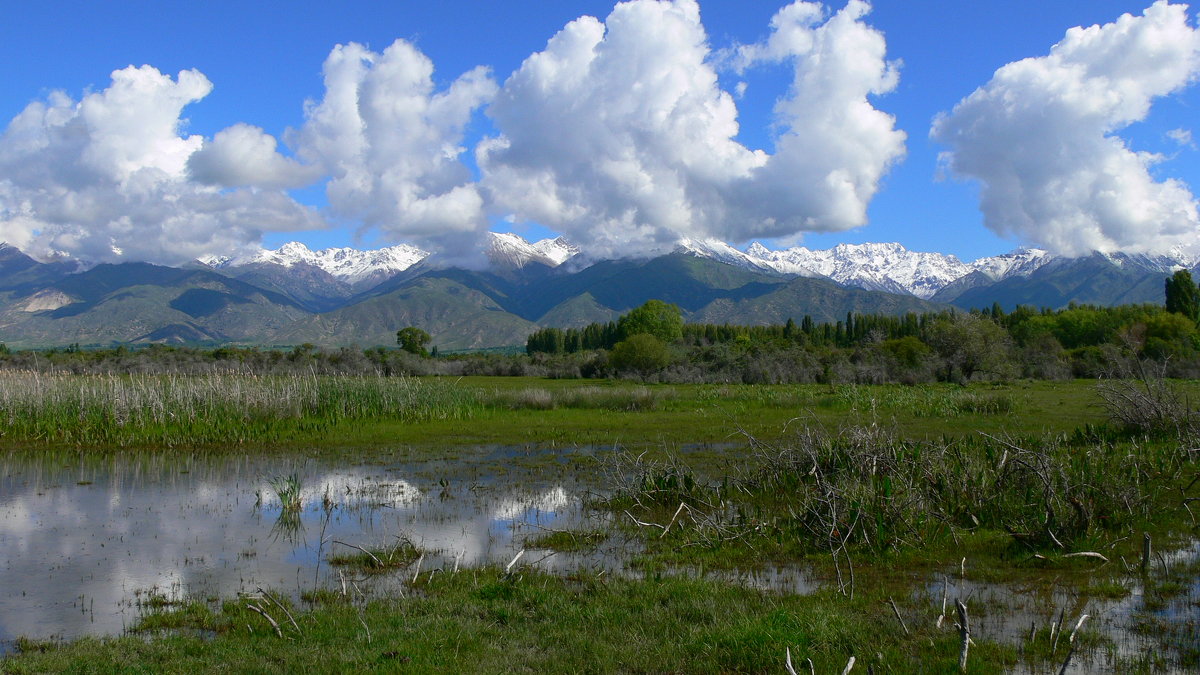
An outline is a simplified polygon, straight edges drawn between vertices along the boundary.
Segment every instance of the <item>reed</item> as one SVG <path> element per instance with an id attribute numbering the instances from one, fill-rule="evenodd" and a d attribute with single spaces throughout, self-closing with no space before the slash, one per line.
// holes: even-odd
<path id="1" fill-rule="evenodd" d="M 400 377 L 364 376 L 264 376 L 225 374 L 191 375 L 68 375 L 31 372 L 0 372 L 0 420 L 4 425 L 5 442 L 72 443 L 83 445 L 193 445 L 283 441 L 299 437 L 307 438 L 328 431 L 343 421 L 382 419 L 416 422 L 437 419 L 469 419 L 479 408 L 475 393 L 446 381 Z"/>
<path id="2" fill-rule="evenodd" d="M 778 446 L 750 439 L 755 452 L 724 475 L 708 481 L 680 463 L 649 462 L 642 455 L 622 454 L 608 470 L 613 490 L 599 503 L 669 557 L 686 546 L 716 552 L 734 562 L 766 555 L 782 559 L 822 552 L 873 554 L 953 545 L 961 534 L 985 531 L 1006 537 L 1025 555 L 1041 552 L 1097 558 L 1096 549 L 1151 523 L 1163 527 L 1185 518 L 1179 495 L 1190 496 L 1188 484 L 1196 469 L 1197 452 L 1176 441 L 1039 438 L 1010 439 L 981 435 L 953 440 L 921 441 L 903 440 L 882 426 L 850 427 L 832 435 L 811 427 Z"/>
<path id="3" fill-rule="evenodd" d="M 295 473 L 285 476 L 276 476 L 268 481 L 276 493 L 283 511 L 292 512 L 300 511 L 302 507 L 302 481 Z"/>

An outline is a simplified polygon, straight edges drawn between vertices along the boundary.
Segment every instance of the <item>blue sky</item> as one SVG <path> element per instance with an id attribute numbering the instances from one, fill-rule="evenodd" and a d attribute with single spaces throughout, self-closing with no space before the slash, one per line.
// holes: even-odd
<path id="1" fill-rule="evenodd" d="M 206 142 L 233 124 L 254 125 L 276 140 L 285 158 L 294 158 L 298 149 L 284 137 L 306 124 L 305 101 L 319 102 L 326 95 L 321 66 L 335 45 L 356 42 L 377 53 L 403 38 L 432 62 L 434 91 L 443 91 L 476 66 L 489 66 L 496 88 L 570 22 L 586 14 L 604 20 L 614 8 L 609 2 L 253 3 L 204 2 L 22 3 L 17 20 L 0 24 L 0 62 L 6 63 L 0 97 L 0 128 L 34 103 L 62 91 L 74 102 L 109 87 L 113 70 L 146 64 L 173 78 L 182 70 L 196 69 L 212 83 L 211 92 L 183 106 L 180 136 L 198 135 Z M 1109 247 L 1132 243 L 1137 224 L 1114 225 L 1103 238 L 1054 233 L 1039 240 L 1041 224 L 1019 224 L 998 205 L 989 230 L 979 202 L 980 180 L 999 180 L 985 169 L 959 171 L 958 177 L 939 178 L 938 152 L 954 149 L 968 166 L 972 150 L 989 157 L 976 137 L 953 148 L 930 139 L 931 121 L 990 80 L 1004 64 L 1047 54 L 1071 27 L 1113 22 L 1125 11 L 1139 16 L 1151 3 L 1095 0 L 1046 3 L 1023 0 L 956 2 L 877 0 L 860 22 L 884 36 L 888 61 L 899 61 L 899 79 L 890 93 L 868 96 L 871 106 L 895 118 L 894 128 L 905 133 L 903 158 L 890 161 L 865 199 L 866 224 L 794 236 L 766 237 L 778 247 L 799 239 L 806 246 L 824 248 L 843 242 L 898 241 L 911 249 L 940 251 L 968 259 L 1005 252 L 1019 245 L 1054 243 L 1069 252 L 1096 240 Z M 420 243 L 437 240 L 426 223 L 393 229 L 372 225 L 369 206 L 330 210 L 323 177 L 307 187 L 286 186 L 295 202 L 318 209 L 325 229 L 288 230 L 285 222 L 258 230 L 244 223 L 229 228 L 236 233 L 199 240 L 187 252 L 257 242 L 272 246 L 295 238 L 314 247 L 341 245 L 378 246 L 409 238 Z M 1189 190 L 1200 186 L 1200 169 L 1195 150 L 1181 133 L 1192 130 L 1200 97 L 1195 87 L 1169 82 L 1148 95 L 1153 101 L 1144 119 L 1110 125 L 1130 149 L 1163 155 L 1146 169 L 1154 181 L 1174 179 Z M 720 88 L 734 97 L 740 131 L 733 140 L 749 149 L 776 153 L 775 102 L 787 94 L 796 61 L 767 59 L 740 73 L 725 65 L 718 68 Z M 700 16 L 714 60 L 720 50 L 767 41 L 772 17 L 788 3 L 700 0 Z M 476 181 L 481 175 L 472 153 L 481 138 L 505 133 L 490 116 L 490 96 L 480 93 L 459 138 L 464 166 Z M 533 239 L 555 231 L 539 225 L 532 206 L 513 225 L 501 220 L 502 210 L 525 208 L 512 199 L 486 215 L 492 229 L 512 229 Z M 79 231 L 56 238 L 53 249 L 88 251 Z M 136 226 L 129 226 L 130 243 L 106 233 L 115 250 L 135 250 Z M 15 227 L 19 191 L 8 192 L 10 231 Z M 961 128 L 987 128 L 990 111 L 982 111 Z M 50 229 L 51 216 L 32 214 L 42 224 L 29 241 Z M 1045 218 L 1076 222 L 1075 216 L 1049 214 Z M 827 16 L 844 8 L 844 2 L 828 4 Z M 615 229 L 605 246 L 628 233 Z M 745 96 L 735 96 L 738 82 L 746 82 Z M 0 219 L 4 219 L 5 193 L 0 192 Z M 1166 240 L 1155 230 L 1145 240 Z M 217 184 L 226 192 L 245 186 Z M 1187 211 L 1186 198 L 1173 213 Z M 1180 81 L 1196 79 L 1190 69 Z M 146 258 L 163 257 L 147 248 Z"/>

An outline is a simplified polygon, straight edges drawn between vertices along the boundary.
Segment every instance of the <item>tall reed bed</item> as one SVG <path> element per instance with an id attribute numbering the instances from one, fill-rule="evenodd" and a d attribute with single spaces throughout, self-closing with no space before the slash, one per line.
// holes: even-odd
<path id="1" fill-rule="evenodd" d="M 446 381 L 368 376 L 263 376 L 220 374 L 187 376 L 171 375 L 64 375 L 29 372 L 0 372 L 0 432 L 5 440 L 21 442 L 60 442 L 125 445 L 149 443 L 181 445 L 285 440 L 297 434 L 322 432 L 346 420 L 391 419 L 414 422 L 436 419 L 465 419 L 473 416 L 479 406 L 474 393 Z"/>

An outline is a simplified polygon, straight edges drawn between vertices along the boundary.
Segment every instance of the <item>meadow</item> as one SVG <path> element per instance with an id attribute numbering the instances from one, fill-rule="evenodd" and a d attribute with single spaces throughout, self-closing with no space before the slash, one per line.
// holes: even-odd
<path id="1" fill-rule="evenodd" d="M 235 662 L 252 671 L 361 671 L 780 672 L 789 653 L 798 672 L 841 672 L 853 657 L 858 672 L 957 672 L 965 651 L 967 672 L 1047 671 L 1064 665 L 1125 672 L 1184 671 L 1200 665 L 1195 510 L 1200 502 L 1200 475 L 1189 396 L 1197 392 L 1193 382 L 1016 381 L 909 385 L 729 385 L 480 377 L 78 375 L 0 372 L 0 416 L 8 458 L 52 456 L 55 463 L 149 452 L 157 457 L 302 456 L 369 464 L 372 451 L 427 467 L 430 498 L 450 503 L 476 493 L 483 473 L 503 482 L 520 474 L 581 485 L 583 519 L 514 535 L 514 544 L 529 556 L 460 568 L 455 556 L 408 542 L 377 548 L 345 544 L 318 553 L 342 580 L 295 593 L 275 588 L 239 597 L 171 597 L 146 603 L 127 635 L 58 641 L 33 636 L 18 640 L 0 665 L 1 672 L 213 672 Z M 623 571 L 544 569 L 538 556 L 617 556 Z M 299 477 L 270 483 L 282 511 L 335 512 L 334 500 L 303 506 Z M 737 575 L 766 570 L 813 579 L 805 592 L 753 588 Z M 1171 417 L 1121 418 L 1136 397 L 1170 394 Z M 1012 603 L 1012 588 L 1045 601 L 1032 608 Z M 394 581 L 387 593 L 372 592 L 366 582 L 384 576 Z"/>

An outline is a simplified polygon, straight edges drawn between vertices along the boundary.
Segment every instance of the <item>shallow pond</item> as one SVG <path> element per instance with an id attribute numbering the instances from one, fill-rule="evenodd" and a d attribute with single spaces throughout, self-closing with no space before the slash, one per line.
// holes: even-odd
<path id="1" fill-rule="evenodd" d="M 1200 618 L 1200 579 L 1192 577 L 1163 599 L 1147 598 L 1146 580 L 1163 579 L 1169 569 L 1192 569 L 1200 555 L 1200 541 L 1158 557 L 1144 578 L 1135 566 L 1125 574 L 1116 571 L 1124 566 L 1121 561 L 1094 565 L 1097 578 L 1110 578 L 1126 592 L 1107 595 L 1081 592 L 1089 576 L 1086 570 L 1058 571 L 1047 569 L 1022 581 L 994 582 L 961 578 L 953 569 L 919 589 L 916 595 L 934 608 L 933 617 L 943 605 L 947 616 L 944 627 L 956 632 L 954 601 L 961 598 L 969 608 L 972 634 L 1023 647 L 1039 644 L 1042 650 L 1053 644 L 1059 662 L 1066 657 L 1069 635 L 1084 614 L 1088 615 L 1082 627 L 1104 640 L 1098 648 L 1075 656 L 1067 673 L 1120 672 L 1131 664 L 1162 657 L 1163 662 L 1154 664 L 1152 672 L 1185 673 L 1194 671 L 1172 665 L 1170 650 L 1164 650 L 1156 631 L 1147 627 L 1160 622 L 1177 627 L 1183 635 L 1193 632 Z M 1052 624 L 1064 633 L 1055 640 L 1049 636 Z M 1019 668 L 1017 672 L 1040 672 Z"/>
<path id="2" fill-rule="evenodd" d="M 613 537 L 592 552 L 572 554 L 533 549 L 526 541 L 548 530 L 604 527 L 607 517 L 584 509 L 583 502 L 600 480 L 589 448 L 537 451 L 505 447 L 459 449 L 440 459 L 406 460 L 404 454 L 383 452 L 332 461 L 284 455 L 201 457 L 168 453 L 83 457 L 69 453 L 0 455 L 0 653 L 10 650 L 16 637 L 69 639 L 85 635 L 117 634 L 138 620 L 146 605 L 181 598 L 223 599 L 264 588 L 298 595 L 317 587 L 342 588 L 342 574 L 326 562 L 332 553 L 357 554 L 353 547 L 388 548 L 405 539 L 426 552 L 420 561 L 396 573 L 355 579 L 366 593 L 394 591 L 415 573 L 492 563 L 504 565 L 525 549 L 521 563 L 560 573 L 585 568 L 637 576 L 625 566 L 637 550 Z M 1128 596 L 1080 602 L 1078 590 L 1086 575 L 1042 572 L 1029 583 L 979 583 L 949 571 L 935 579 L 913 576 L 909 586 L 930 612 L 908 620 L 935 620 L 943 597 L 965 599 L 971 608 L 975 636 L 1021 645 L 1033 624 L 1042 630 L 1062 612 L 1069 626 L 1084 612 L 1109 646 L 1078 659 L 1070 672 L 1113 671 L 1113 657 L 1138 658 L 1159 647 L 1134 625 L 1145 617 L 1142 587 L 1135 574 L 1123 580 Z M 776 592 L 807 593 L 830 580 L 814 579 L 810 570 L 787 566 L 747 572 L 706 572 L 716 578 Z M 1200 624 L 1200 580 L 1192 579 L 1150 617 L 1182 627 Z M 294 476 L 300 486 L 298 511 L 282 509 L 276 481 Z M 1164 566 L 1193 564 L 1200 553 L 1198 545 L 1160 559 Z M 680 569 L 668 573 L 697 574 L 699 570 Z"/>
<path id="3" fill-rule="evenodd" d="M 506 473 L 503 477 L 471 469 L 471 464 L 459 462 L 459 473 L 387 459 L 335 464 L 299 458 L 192 458 L 160 454 L 68 461 L 24 455 L 0 458 L 0 646 L 18 637 L 71 638 L 87 634 L 116 634 L 134 622 L 148 598 L 223 598 L 264 588 L 300 592 L 338 579 L 325 560 L 331 553 L 358 553 L 348 546 L 388 547 L 405 538 L 426 552 L 422 568 L 508 562 L 522 547 L 521 539 L 544 528 L 569 528 L 583 517 L 578 487 Z M 602 553 L 580 556 L 529 551 L 521 560 L 547 569 L 609 566 L 616 557 Z M 285 512 L 271 481 L 295 475 L 301 487 L 299 511 Z M 480 457 L 504 456 L 504 448 L 485 450 Z"/>

